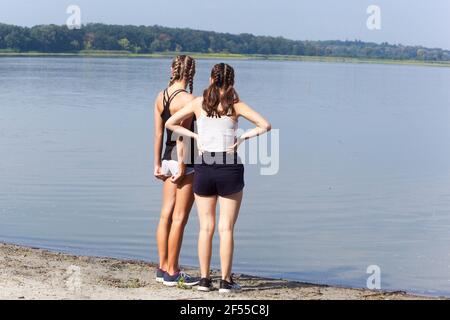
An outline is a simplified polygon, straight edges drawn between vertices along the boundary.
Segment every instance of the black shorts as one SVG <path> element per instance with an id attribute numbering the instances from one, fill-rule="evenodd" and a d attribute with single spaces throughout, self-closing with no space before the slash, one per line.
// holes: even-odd
<path id="1" fill-rule="evenodd" d="M 202 157 L 196 161 L 195 167 L 194 184 L 194 194 L 202 196 L 215 196 L 213 195 L 226 196 L 231 195 L 239 192 L 243 190 L 245 185 L 244 180 L 244 167 L 236 153 L 231 155 L 223 153 L 205 153 Z"/>

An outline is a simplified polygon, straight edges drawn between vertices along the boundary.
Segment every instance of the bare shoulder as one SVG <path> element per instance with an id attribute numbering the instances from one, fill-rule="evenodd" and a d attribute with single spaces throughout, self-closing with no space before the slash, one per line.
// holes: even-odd
<path id="1" fill-rule="evenodd" d="M 183 104 L 187 104 L 191 102 L 196 98 L 193 94 L 186 92 L 185 92 L 180 95 L 182 100 Z"/>
<path id="2" fill-rule="evenodd" d="M 244 114 L 249 110 L 252 110 L 245 102 L 241 101 L 238 102 L 234 104 L 234 109 L 236 113 L 237 116 Z"/>
<path id="3" fill-rule="evenodd" d="M 157 103 L 158 102 L 162 100 L 163 98 L 164 93 L 165 92 L 161 91 L 157 94 L 156 99 Z"/>
<path id="4" fill-rule="evenodd" d="M 160 91 L 156 97 L 155 101 L 154 105 L 155 103 L 155 109 L 156 109 L 160 112 L 164 111 L 163 110 L 162 102 L 163 98 L 163 93 L 164 95 L 163 91 Z"/>
<path id="5" fill-rule="evenodd" d="M 203 104 L 203 97 L 195 97 L 189 104 L 189 109 L 190 107 L 191 112 L 193 112 L 198 119 L 200 117 Z"/>
<path id="6" fill-rule="evenodd" d="M 201 107 L 203 103 L 203 97 L 195 97 L 195 99 L 193 99 L 192 104 L 197 107 Z"/>
<path id="7" fill-rule="evenodd" d="M 172 112 L 177 112 L 179 111 L 192 102 L 195 98 L 195 96 L 187 92 L 183 92 L 176 96 L 175 100 L 174 101 L 171 105 L 171 107 L 170 107 Z"/>

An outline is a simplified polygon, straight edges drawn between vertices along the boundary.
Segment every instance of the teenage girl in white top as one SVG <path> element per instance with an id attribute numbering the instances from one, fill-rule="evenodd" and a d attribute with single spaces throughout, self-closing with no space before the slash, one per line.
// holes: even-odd
<path id="1" fill-rule="evenodd" d="M 216 221 L 216 207 L 218 201 L 220 206 L 220 216 L 219 223 L 221 268 L 222 278 L 219 291 L 224 293 L 241 289 L 232 279 L 232 265 L 234 245 L 233 233 L 243 196 L 244 180 L 244 167 L 240 162 L 236 152 L 238 147 L 243 141 L 265 133 L 271 129 L 270 123 L 259 114 L 239 99 L 238 95 L 234 88 L 234 69 L 229 65 L 222 63 L 214 66 L 211 73 L 210 86 L 205 90 L 202 98 L 196 98 L 175 114 L 166 123 L 166 128 L 178 134 L 196 139 L 202 154 L 199 161 L 195 165 L 194 190 L 200 223 L 200 232 L 198 245 L 201 277 L 199 291 L 210 291 L 212 286 L 210 278 L 210 263 L 212 251 L 212 242 Z M 257 127 L 236 138 L 237 123 L 240 116 L 254 123 Z M 194 114 L 197 118 L 198 126 L 198 134 L 177 124 L 192 117 Z"/>

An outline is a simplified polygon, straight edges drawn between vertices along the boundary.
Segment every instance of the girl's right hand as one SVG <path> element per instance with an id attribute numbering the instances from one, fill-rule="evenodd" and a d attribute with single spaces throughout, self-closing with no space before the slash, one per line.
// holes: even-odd
<path id="1" fill-rule="evenodd" d="M 161 170 L 161 166 L 158 166 L 158 165 L 154 167 L 154 174 L 155 178 L 159 179 L 160 180 L 164 181 L 168 178 L 166 176 L 162 174 Z"/>

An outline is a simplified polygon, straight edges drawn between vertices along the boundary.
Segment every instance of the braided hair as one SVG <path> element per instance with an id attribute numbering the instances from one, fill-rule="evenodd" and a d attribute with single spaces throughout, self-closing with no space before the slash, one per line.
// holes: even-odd
<path id="1" fill-rule="evenodd" d="M 189 88 L 191 95 L 193 92 L 193 83 L 196 71 L 196 66 L 195 61 L 192 57 L 184 55 L 179 55 L 174 58 L 172 62 L 172 73 L 171 78 L 169 82 L 169 86 L 171 86 L 177 81 L 185 80 Z"/>
<path id="2" fill-rule="evenodd" d="M 203 108 L 207 114 L 208 117 L 213 117 L 230 116 L 234 115 L 234 104 L 239 103 L 239 94 L 234 90 L 235 76 L 234 70 L 229 64 L 221 63 L 214 66 L 211 72 L 211 85 L 203 92 Z M 222 108 L 219 112 L 218 107 L 220 103 Z"/>

